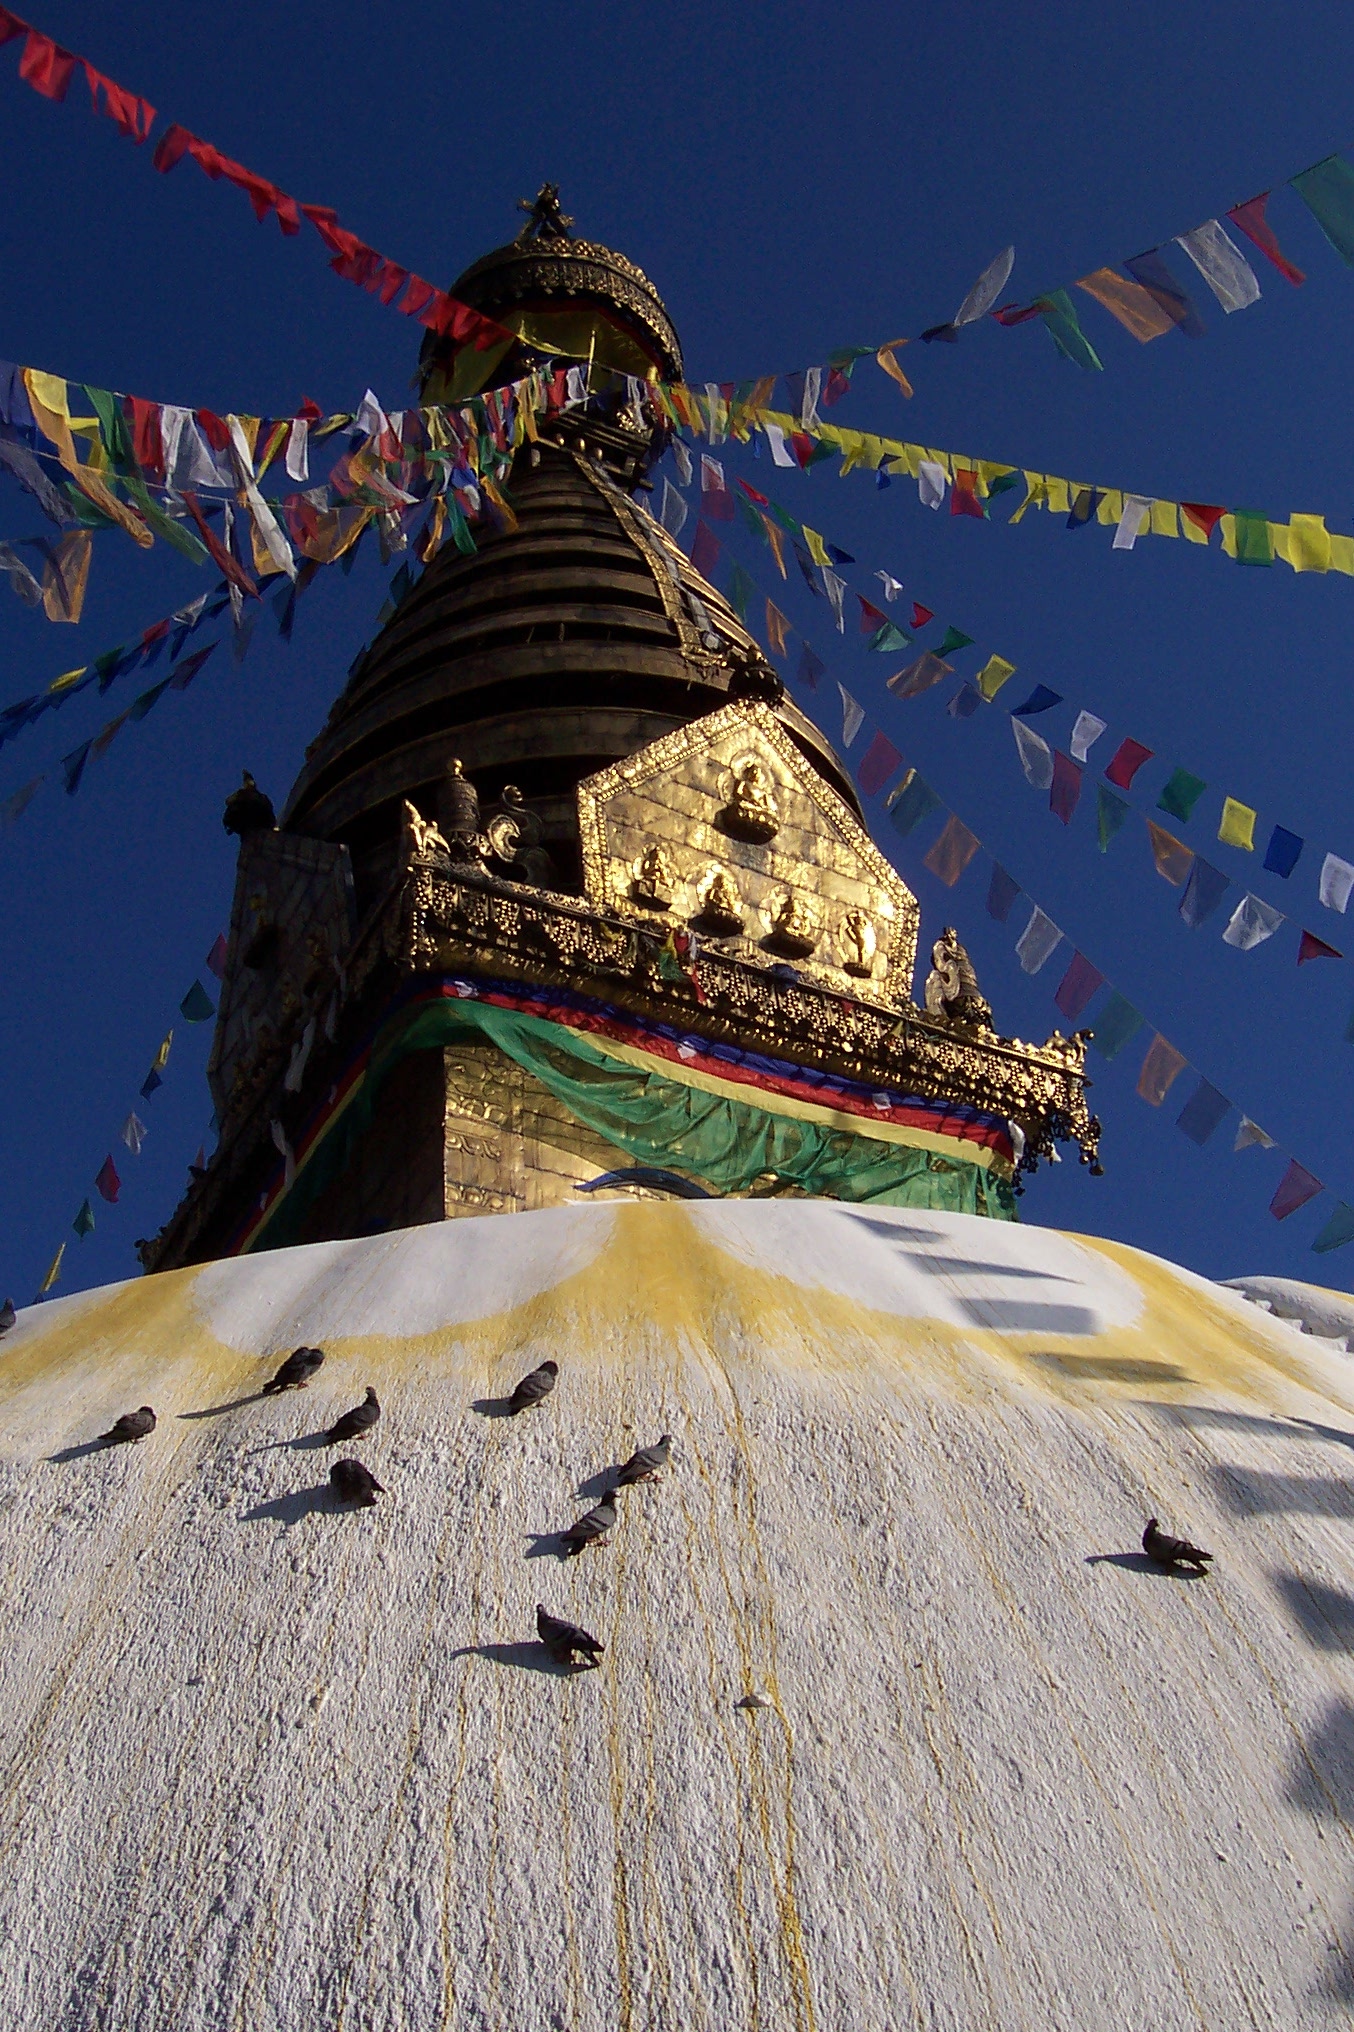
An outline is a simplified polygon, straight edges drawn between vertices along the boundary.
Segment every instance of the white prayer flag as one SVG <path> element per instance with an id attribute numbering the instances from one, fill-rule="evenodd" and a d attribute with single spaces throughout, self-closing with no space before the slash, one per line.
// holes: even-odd
<path id="1" fill-rule="evenodd" d="M 1015 251 L 1013 246 L 1007 246 L 987 266 L 969 291 L 952 322 L 957 327 L 976 321 L 988 313 L 1008 280 L 1014 265 Z"/>
<path id="2" fill-rule="evenodd" d="M 1130 494 L 1125 496 L 1123 509 L 1112 544 L 1113 549 L 1131 551 L 1149 521 L 1151 509 L 1151 499 Z"/>
<path id="3" fill-rule="evenodd" d="M 1012 717 L 1010 721 L 1022 768 L 1028 782 L 1037 790 L 1051 787 L 1054 771 L 1053 755 L 1048 743 L 1022 720 Z"/>
<path id="4" fill-rule="evenodd" d="M 1249 951 L 1272 936 L 1286 919 L 1284 914 L 1248 892 L 1237 906 L 1222 935 L 1224 942 L 1242 951 Z"/>
<path id="5" fill-rule="evenodd" d="M 843 746 L 849 749 L 859 732 L 864 720 L 864 712 L 861 706 L 838 680 L 838 688 L 841 696 L 843 709 Z"/>
<path id="6" fill-rule="evenodd" d="M 718 383 L 706 383 L 705 388 L 709 413 L 709 440 L 712 444 L 724 442 L 727 436 L 725 407 Z"/>
<path id="7" fill-rule="evenodd" d="M 1032 976 L 1046 963 L 1063 938 L 1061 931 L 1036 904 L 1025 930 L 1015 946 L 1022 970 Z"/>
<path id="8" fill-rule="evenodd" d="M 880 570 L 873 574 L 882 584 L 886 601 L 892 604 L 903 590 L 903 584 L 886 571 Z"/>
<path id="9" fill-rule="evenodd" d="M 355 418 L 355 424 L 364 437 L 370 438 L 384 434 L 388 427 L 387 417 L 373 391 L 367 388 Z"/>
<path id="10" fill-rule="evenodd" d="M 1354 866 L 1331 853 L 1326 854 L 1321 870 L 1319 885 L 1319 897 L 1322 904 L 1331 910 L 1345 914 L 1354 884 Z"/>
<path id="11" fill-rule="evenodd" d="M 1105 730 L 1107 723 L 1089 711 L 1083 709 L 1078 714 L 1071 733 L 1070 752 L 1073 759 L 1084 765 L 1087 761 L 1089 749 Z"/>
<path id="12" fill-rule="evenodd" d="M 700 458 L 701 490 L 703 494 L 714 492 L 727 492 L 727 487 L 724 471 L 722 464 L 703 453 Z"/>
<path id="13" fill-rule="evenodd" d="M 821 425 L 817 405 L 822 382 L 823 371 L 821 367 L 806 369 L 803 401 L 801 408 L 801 425 L 806 432 Z"/>
<path id="14" fill-rule="evenodd" d="M 922 506 L 938 510 L 944 501 L 947 483 L 947 475 L 944 467 L 935 461 L 923 460 L 919 463 L 918 484 L 919 498 Z"/>
<path id="15" fill-rule="evenodd" d="M 1237 1131 L 1234 1146 L 1234 1152 L 1239 1152 L 1250 1147 L 1259 1147 L 1263 1149 L 1271 1149 L 1275 1147 L 1274 1140 L 1249 1118 L 1243 1115 Z"/>
<path id="16" fill-rule="evenodd" d="M 1216 217 L 1190 232 L 1176 237 L 1177 241 L 1198 270 L 1225 312 L 1230 313 L 1257 301 L 1261 294 L 1257 278 L 1243 255 Z"/>
<path id="17" fill-rule="evenodd" d="M 824 566 L 819 568 L 827 596 L 832 607 L 838 631 L 844 633 L 844 594 L 847 589 L 846 582 L 828 567 Z"/>
<path id="18" fill-rule="evenodd" d="M 797 463 L 786 442 L 786 434 L 781 427 L 767 422 L 763 426 L 770 449 L 773 464 L 782 468 L 794 468 Z"/>
<path id="19" fill-rule="evenodd" d="M 288 437 L 285 460 L 286 470 L 290 478 L 299 483 L 307 481 L 309 477 L 308 456 L 308 437 L 309 425 L 307 419 L 299 417 L 293 420 Z"/>
<path id="20" fill-rule="evenodd" d="M 148 1130 L 133 1111 L 124 1123 L 120 1132 L 120 1139 L 133 1155 L 139 1155 Z"/>
<path id="21" fill-rule="evenodd" d="M 688 517 L 688 505 L 676 488 L 675 489 L 664 475 L 662 486 L 660 521 L 663 528 L 675 538 L 679 535 Z"/>
<path id="22" fill-rule="evenodd" d="M 680 483 L 684 486 L 690 486 L 693 475 L 692 461 L 685 445 L 679 438 L 674 437 L 671 444 L 671 449 L 678 472 Z"/>

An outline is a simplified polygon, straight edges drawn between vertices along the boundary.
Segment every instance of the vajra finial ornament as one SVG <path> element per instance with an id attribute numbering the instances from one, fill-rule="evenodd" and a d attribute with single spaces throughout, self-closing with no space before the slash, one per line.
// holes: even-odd
<path id="1" fill-rule="evenodd" d="M 545 239 L 568 239 L 574 219 L 562 212 L 559 200 L 559 188 L 557 184 L 547 182 L 542 184 L 534 201 L 525 199 L 518 202 L 518 209 L 528 214 L 528 219 L 517 236 L 518 242 L 524 243 L 534 238 Z"/>

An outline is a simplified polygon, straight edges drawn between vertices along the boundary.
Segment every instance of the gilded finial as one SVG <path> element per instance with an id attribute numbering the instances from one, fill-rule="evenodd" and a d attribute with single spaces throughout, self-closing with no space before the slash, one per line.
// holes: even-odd
<path id="1" fill-rule="evenodd" d="M 571 237 L 569 230 L 575 220 L 562 212 L 559 200 L 559 188 L 557 184 L 544 182 L 534 200 L 518 200 L 518 209 L 528 214 L 527 221 L 517 235 L 517 243 L 526 243 L 533 239 L 567 239 Z"/>

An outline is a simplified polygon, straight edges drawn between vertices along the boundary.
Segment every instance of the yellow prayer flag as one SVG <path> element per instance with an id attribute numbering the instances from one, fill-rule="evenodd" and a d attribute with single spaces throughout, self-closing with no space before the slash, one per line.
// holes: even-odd
<path id="1" fill-rule="evenodd" d="M 1104 526 L 1118 527 L 1124 511 L 1124 496 L 1121 490 L 1107 489 L 1102 491 L 1097 507 L 1097 521 Z"/>
<path id="2" fill-rule="evenodd" d="M 69 688 L 72 684 L 86 673 L 88 666 L 82 666 L 61 675 L 50 684 L 47 689 L 49 694 L 61 692 Z"/>
<path id="3" fill-rule="evenodd" d="M 1290 517 L 1288 528 L 1289 536 L 1288 561 L 1295 572 L 1314 570 L 1325 573 L 1331 566 L 1331 542 L 1322 515 L 1293 513 Z"/>
<path id="4" fill-rule="evenodd" d="M 1354 538 L 1331 532 L 1330 538 L 1331 554 L 1331 569 L 1346 575 L 1354 576 Z"/>
<path id="5" fill-rule="evenodd" d="M 53 1259 L 39 1288 L 38 1297 L 45 1296 L 53 1287 L 58 1279 L 66 1246 L 64 1241 L 59 1247 Z"/>
<path id="6" fill-rule="evenodd" d="M 1180 528 L 1185 538 L 1194 543 L 1207 546 L 1209 541 L 1209 532 L 1205 529 L 1189 514 L 1182 511 L 1180 517 Z"/>
<path id="7" fill-rule="evenodd" d="M 49 621 L 79 624 L 87 590 L 94 535 L 89 529 L 66 532 L 54 547 L 50 547 L 42 581 L 44 611 Z"/>
<path id="8" fill-rule="evenodd" d="M 784 533 L 770 517 L 759 511 L 761 521 L 776 564 L 783 579 L 787 578 L 787 570 L 784 555 Z"/>
<path id="9" fill-rule="evenodd" d="M 30 368 L 24 368 L 23 377 L 38 428 L 56 445 L 61 463 L 88 499 L 144 548 L 153 547 L 151 530 L 108 489 L 101 479 L 81 465 L 74 445 L 66 384 L 63 378 Z"/>
<path id="10" fill-rule="evenodd" d="M 1154 500 L 1151 509 L 1151 534 L 1172 537 L 1178 537 L 1177 509 L 1175 502 Z"/>
<path id="11" fill-rule="evenodd" d="M 1001 688 L 1015 672 L 1016 666 L 1000 656 L 993 654 L 977 677 L 977 683 L 981 695 L 990 702 Z"/>
<path id="12" fill-rule="evenodd" d="M 881 369 L 897 384 L 905 398 L 911 398 L 914 392 L 912 386 L 900 366 L 896 357 L 896 349 L 907 343 L 906 339 L 891 342 L 877 351 L 876 360 Z"/>
<path id="13" fill-rule="evenodd" d="M 1145 343 L 1174 329 L 1174 320 L 1163 311 L 1156 298 L 1143 286 L 1118 275 L 1113 269 L 1102 267 L 1079 279 L 1075 285 L 1094 298 L 1138 340 Z"/>
<path id="14" fill-rule="evenodd" d="M 812 561 L 821 567 L 831 567 L 832 560 L 819 533 L 804 525 L 803 533 Z"/>
<path id="15" fill-rule="evenodd" d="M 992 483 L 997 479 L 1014 472 L 1016 469 L 1006 464 L 987 460 L 978 462 L 977 470 L 979 479 L 978 491 L 984 499 L 989 495 Z"/>
<path id="16" fill-rule="evenodd" d="M 904 443 L 897 447 L 895 456 L 902 460 L 909 475 L 914 478 L 918 477 L 924 453 L 920 446 L 908 443 Z"/>
<path id="17" fill-rule="evenodd" d="M 169 1058 L 174 1033 L 172 1028 L 161 1043 L 153 1062 L 153 1069 L 158 1072 L 163 1071 Z"/>
<path id="18" fill-rule="evenodd" d="M 1009 519 L 1012 524 L 1018 523 L 1029 508 L 1039 508 L 1047 505 L 1047 485 L 1044 475 L 1026 471 L 1024 473 L 1027 490 L 1025 498 Z"/>
<path id="19" fill-rule="evenodd" d="M 1254 851 L 1254 828 L 1257 812 L 1229 796 L 1224 799 L 1223 809 L 1217 837 L 1223 843 L 1248 851 Z"/>
<path id="20" fill-rule="evenodd" d="M 1168 882 L 1179 887 L 1189 876 L 1195 857 L 1190 847 L 1148 818 L 1146 822 L 1157 872 Z"/>
<path id="21" fill-rule="evenodd" d="M 927 460 L 940 466 L 949 480 L 953 478 L 954 457 L 949 452 L 932 448 L 927 448 L 924 455 Z"/>
<path id="22" fill-rule="evenodd" d="M 866 444 L 862 433 L 844 430 L 841 434 L 842 442 L 843 460 L 839 470 L 839 477 L 844 478 L 858 465 L 864 463 L 866 456 Z"/>
<path id="23" fill-rule="evenodd" d="M 783 656 L 787 653 L 787 619 L 768 598 L 766 604 L 766 628 L 769 648 L 774 655 Z"/>
<path id="24" fill-rule="evenodd" d="M 1062 478 L 1048 475 L 1045 482 L 1046 500 L 1049 511 L 1055 514 L 1068 515 L 1071 510 L 1068 482 Z"/>
<path id="25" fill-rule="evenodd" d="M 1293 564 L 1290 544 L 1290 531 L 1287 524 L 1267 524 L 1271 537 L 1271 545 L 1274 555 L 1286 563 Z"/>
<path id="26" fill-rule="evenodd" d="M 1232 559 L 1236 559 L 1236 520 L 1233 514 L 1225 514 L 1221 519 L 1219 525 L 1224 553 Z"/>

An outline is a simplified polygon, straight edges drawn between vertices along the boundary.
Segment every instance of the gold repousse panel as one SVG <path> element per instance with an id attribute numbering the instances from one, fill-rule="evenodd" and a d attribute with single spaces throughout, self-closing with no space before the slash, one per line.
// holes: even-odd
<path id="1" fill-rule="evenodd" d="M 915 898 L 851 812 L 794 746 L 771 711 L 759 702 L 737 701 L 664 737 L 578 785 L 585 893 L 595 907 L 661 927 L 694 928 L 737 956 L 768 966 L 788 958 L 802 973 L 828 986 L 900 1005 L 909 1001 L 918 941 L 919 909 Z M 669 905 L 660 909 L 647 902 L 637 868 L 653 847 L 662 847 L 671 876 Z M 743 927 L 726 931 L 705 913 L 712 882 L 720 871 L 727 878 L 718 895 L 735 888 Z M 758 830 L 762 811 L 769 838 L 738 836 Z"/>

